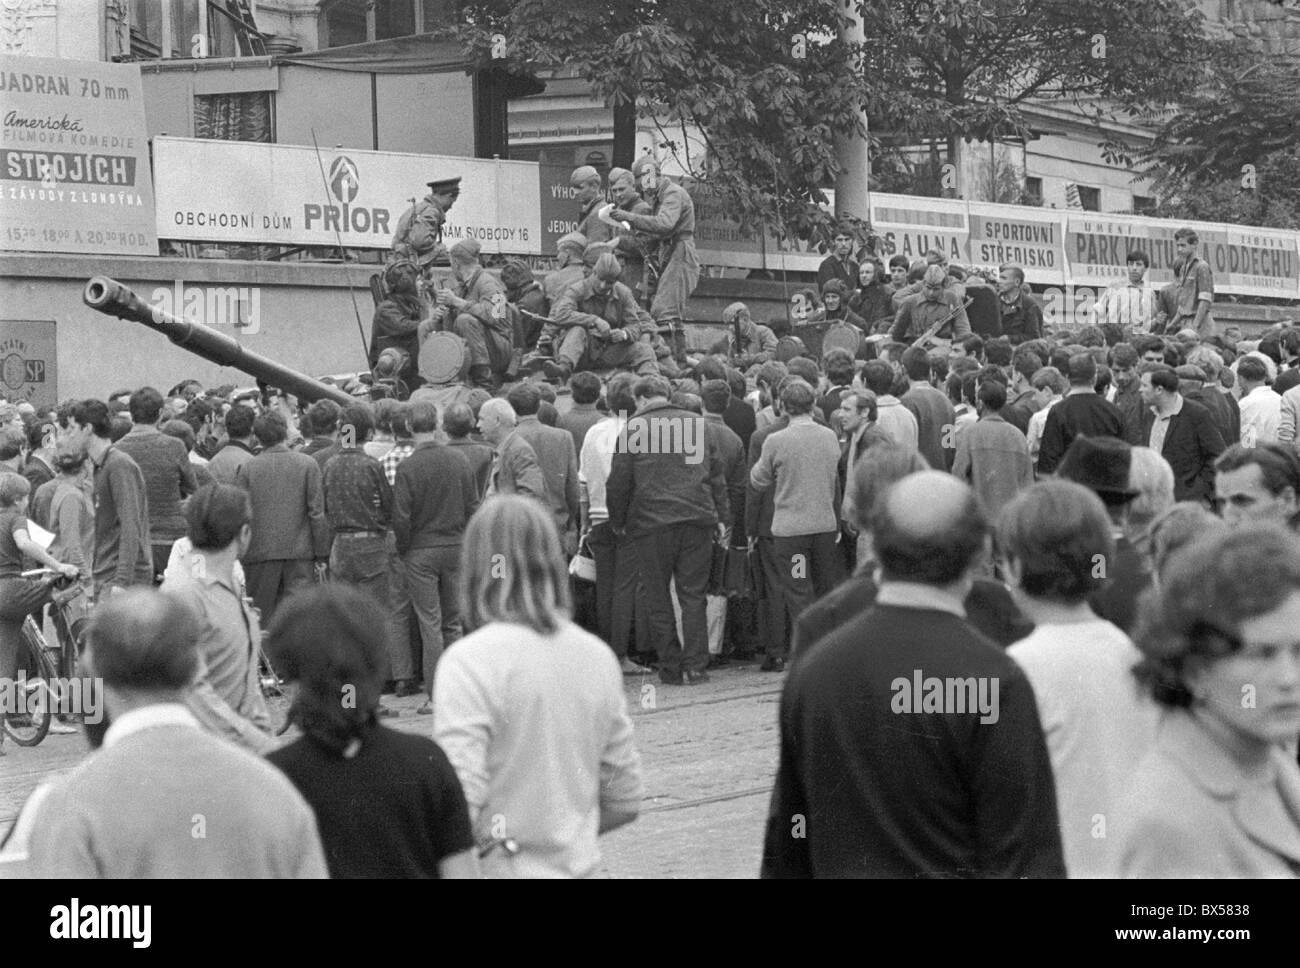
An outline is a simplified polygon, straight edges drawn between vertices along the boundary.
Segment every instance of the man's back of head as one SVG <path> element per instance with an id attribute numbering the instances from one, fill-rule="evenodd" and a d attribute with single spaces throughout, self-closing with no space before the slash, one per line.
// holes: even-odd
<path id="1" fill-rule="evenodd" d="M 667 400 L 672 395 L 672 386 L 668 380 L 660 376 L 642 376 L 633 387 L 633 392 L 635 397 L 642 400 L 661 399 Z"/>
<path id="2" fill-rule="evenodd" d="M 594 404 L 599 399 L 601 388 L 600 378 L 595 374 L 588 371 L 582 371 L 570 377 L 570 389 L 574 403 L 584 405 Z"/>
<path id="3" fill-rule="evenodd" d="M 1077 353 L 1070 356 L 1068 366 L 1068 377 L 1072 391 L 1084 389 L 1093 390 L 1095 386 L 1097 375 L 1097 364 L 1095 358 L 1089 353 Z"/>
<path id="4" fill-rule="evenodd" d="M 930 373 L 930 361 L 927 352 L 919 347 L 909 347 L 902 355 L 901 362 L 908 379 L 913 382 L 924 382 L 928 380 Z"/>
<path id="5" fill-rule="evenodd" d="M 815 389 L 818 387 L 821 375 L 817 365 L 812 359 L 805 357 L 794 357 L 787 364 L 787 370 L 790 375 L 798 376 Z"/>
<path id="6" fill-rule="evenodd" d="M 534 383 L 524 382 L 518 384 L 510 390 L 506 397 L 506 399 L 518 417 L 536 416 L 540 407 L 542 398 L 539 389 Z"/>
<path id="7" fill-rule="evenodd" d="M 861 373 L 862 384 L 878 396 L 888 395 L 893 384 L 895 374 L 889 364 L 879 360 L 867 362 Z"/>
<path id="8" fill-rule="evenodd" d="M 931 470 L 909 475 L 895 484 L 877 505 L 872 518 L 872 530 L 875 552 L 883 570 L 885 581 L 913 582 L 941 587 L 951 585 L 964 578 L 984 551 L 988 529 L 987 522 L 971 489 L 948 473 Z"/>
<path id="9" fill-rule="evenodd" d="M 454 403 L 446 408 L 443 419 L 443 427 L 451 440 L 458 440 L 467 439 L 475 427 L 475 420 L 473 412 L 467 404 L 461 403 Z"/>
<path id="10" fill-rule="evenodd" d="M 0 461 L 12 461 L 22 456 L 27 444 L 27 436 L 24 431 L 13 427 L 2 427 L 0 431 Z"/>
<path id="11" fill-rule="evenodd" d="M 230 439 L 245 441 L 249 439 L 253 432 L 253 426 L 256 416 L 252 408 L 238 404 L 231 407 L 225 416 L 224 421 L 227 434 Z"/>
<path id="12" fill-rule="evenodd" d="M 701 397 L 705 413 L 714 414 L 724 414 L 731 399 L 730 388 L 726 381 L 721 379 L 707 380 L 701 388 Z"/>
<path id="13" fill-rule="evenodd" d="M 1081 484 L 1062 479 L 1048 479 L 1023 491 L 1004 507 L 997 521 L 998 555 L 1013 568 L 1020 589 L 1028 596 L 1077 606 L 1103 587 L 1105 580 L 1096 567 L 1097 560 L 1114 561 L 1115 547 L 1110 518 L 1105 506 L 1095 492 Z"/>
<path id="14" fill-rule="evenodd" d="M 94 611 L 87 635 L 86 663 L 108 692 L 111 716 L 119 717 L 123 711 L 154 703 L 177 701 L 194 680 L 199 668 L 197 645 L 198 627 L 195 615 L 179 600 L 153 591 L 129 590 L 109 598 Z"/>
<path id="15" fill-rule="evenodd" d="M 421 400 L 408 403 L 407 421 L 413 435 L 422 436 L 430 435 L 436 432 L 438 428 L 438 413 L 436 405 L 429 401 Z"/>

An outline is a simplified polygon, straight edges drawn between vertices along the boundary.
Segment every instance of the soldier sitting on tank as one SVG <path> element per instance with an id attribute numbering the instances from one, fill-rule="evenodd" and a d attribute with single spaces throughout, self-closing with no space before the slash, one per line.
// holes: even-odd
<path id="1" fill-rule="evenodd" d="M 541 283 L 548 306 L 553 306 L 569 287 L 581 281 L 586 275 L 583 256 L 588 244 L 586 237 L 579 233 L 573 232 L 561 237 L 557 242 L 556 269 L 545 276 Z"/>
<path id="2" fill-rule="evenodd" d="M 840 279 L 829 279 L 823 286 L 821 291 L 822 307 L 807 317 L 806 324 L 827 323 L 846 323 L 855 327 L 864 335 L 870 330 L 862 317 L 848 308 L 848 286 Z"/>
<path id="3" fill-rule="evenodd" d="M 442 242 L 443 229 L 447 213 L 459 196 L 461 177 L 431 181 L 427 184 L 431 192 L 401 215 L 391 243 L 394 259 L 409 259 L 425 269 L 434 262 L 446 258 L 448 253 Z"/>
<path id="4" fill-rule="evenodd" d="M 724 309 L 722 319 L 727 335 L 713 347 L 713 352 L 726 354 L 739 369 L 746 370 L 751 366 L 775 359 L 778 340 L 772 329 L 754 322 L 747 306 L 742 302 L 735 302 Z M 739 328 L 740 342 L 736 343 L 736 329 Z"/>
<path id="5" fill-rule="evenodd" d="M 655 326 L 649 314 L 639 307 L 631 290 L 618 280 L 622 273 L 622 266 L 612 252 L 606 252 L 597 259 L 591 275 L 565 292 L 552 308 L 553 317 L 564 329 L 553 361 L 543 359 L 542 366 L 548 378 L 563 381 L 575 372 L 615 368 L 643 375 L 656 375 L 659 371 L 651 348 L 639 340 L 640 333 Z"/>
<path id="6" fill-rule="evenodd" d="M 527 263 L 520 259 L 511 259 L 505 263 L 500 272 L 500 279 L 505 288 L 509 304 L 523 312 L 513 314 L 517 317 L 515 329 L 516 347 L 525 351 L 531 350 L 535 346 L 544 324 L 543 320 L 549 312 L 549 304 L 541 285 L 535 278 Z"/>
<path id="7" fill-rule="evenodd" d="M 548 305 L 552 310 L 568 289 L 589 277 L 595 264 L 601 255 L 612 252 L 615 246 L 614 242 L 587 243 L 581 252 L 577 261 L 571 261 L 574 246 L 585 237 L 575 232 L 560 239 L 559 249 L 562 268 L 546 276 L 542 282 L 548 301 Z M 534 370 L 541 366 L 542 359 L 554 359 L 559 341 L 564 337 L 564 330 L 552 323 L 543 325 L 533 347 L 533 351 L 523 362 L 523 367 Z"/>
<path id="8" fill-rule="evenodd" d="M 470 358 L 469 378 L 475 386 L 492 389 L 511 368 L 513 360 L 513 333 L 508 311 L 505 290 L 497 278 L 484 270 L 479 262 L 480 246 L 474 239 L 460 239 L 451 247 L 449 255 L 455 287 L 435 290 L 437 308 L 429 319 L 419 325 L 420 343 L 432 331 L 451 331 L 466 340 Z"/>
<path id="9" fill-rule="evenodd" d="M 408 387 L 415 388 L 420 380 L 418 373 L 419 329 L 421 322 L 429 318 L 433 308 L 421 294 L 418 285 L 419 267 L 409 259 L 391 263 L 384 271 L 384 281 L 387 297 L 377 305 L 374 314 L 368 360 L 372 371 L 378 366 L 381 355 L 386 349 L 395 348 L 406 355 L 406 359 L 396 377 Z"/>

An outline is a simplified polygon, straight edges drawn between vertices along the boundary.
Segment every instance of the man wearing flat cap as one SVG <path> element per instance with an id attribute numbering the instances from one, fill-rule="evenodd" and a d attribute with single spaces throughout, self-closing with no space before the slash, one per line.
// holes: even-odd
<path id="1" fill-rule="evenodd" d="M 699 282 L 700 266 L 694 243 L 695 216 L 692 198 L 684 188 L 661 177 L 657 163 L 651 155 L 642 155 L 633 165 L 632 174 L 652 208 L 651 214 L 638 214 L 619 207 L 611 212 L 611 218 L 631 224 L 631 228 L 645 234 L 651 242 L 650 259 L 658 268 L 659 275 L 650 312 L 660 330 L 673 333 L 674 354 L 680 362 L 685 356 L 684 334 L 682 330 L 687 301 Z"/>
<path id="2" fill-rule="evenodd" d="M 448 255 L 442 243 L 442 234 L 447 212 L 459 196 L 461 177 L 429 181 L 429 194 L 405 212 L 399 221 L 393 236 L 392 247 L 395 259 L 411 259 L 423 268 Z"/>
<path id="3" fill-rule="evenodd" d="M 581 282 L 569 288 L 553 307 L 553 317 L 565 327 L 552 364 L 547 360 L 544 368 L 548 377 L 563 381 L 577 371 L 614 367 L 645 376 L 660 373 L 652 349 L 638 339 L 642 330 L 653 327 L 653 320 L 637 304 L 630 289 L 618 280 L 623 269 L 614 255 L 607 251 L 599 256 L 590 275 Z"/>
<path id="4" fill-rule="evenodd" d="M 514 341 L 513 324 L 507 309 L 507 298 L 504 286 L 491 274 L 484 271 L 479 262 L 480 244 L 472 239 L 462 239 L 455 242 L 448 253 L 456 285 L 452 288 L 441 288 L 436 291 L 435 298 L 438 308 L 432 317 L 420 325 L 420 343 L 434 330 L 450 330 L 466 340 L 470 358 L 469 380 L 476 386 L 494 390 L 494 376 L 506 373 L 511 367 Z"/>
<path id="5" fill-rule="evenodd" d="M 588 164 L 575 169 L 571 174 L 570 185 L 576 192 L 576 199 L 579 205 L 579 219 L 577 232 L 585 236 L 589 242 L 604 242 L 613 238 L 613 228 L 598 217 L 598 211 L 605 202 L 602 180 L 598 170 Z"/>

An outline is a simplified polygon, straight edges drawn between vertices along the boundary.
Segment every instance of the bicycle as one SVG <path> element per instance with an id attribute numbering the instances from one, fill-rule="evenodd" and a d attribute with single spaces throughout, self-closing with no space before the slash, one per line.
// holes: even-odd
<path id="1" fill-rule="evenodd" d="M 49 569 L 38 569 L 22 577 L 40 577 L 49 592 L 49 600 L 54 606 L 53 620 L 59 642 L 56 648 L 49 645 L 35 616 L 42 610 L 26 615 L 22 627 L 23 644 L 19 654 L 18 675 L 11 693 L 17 701 L 16 708 L 3 713 L 3 731 L 20 746 L 37 746 L 50 731 L 55 717 L 64 706 L 63 685 L 74 675 L 84 640 L 85 618 L 75 613 L 73 604 L 85 591 L 77 581 Z"/>

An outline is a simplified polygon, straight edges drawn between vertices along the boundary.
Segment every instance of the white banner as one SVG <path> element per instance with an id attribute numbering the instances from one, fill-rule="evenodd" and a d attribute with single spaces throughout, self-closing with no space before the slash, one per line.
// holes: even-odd
<path id="1" fill-rule="evenodd" d="M 427 181 L 460 176 L 460 194 L 444 226 L 445 245 L 466 237 L 477 239 L 485 253 L 541 254 L 542 242 L 538 164 L 344 149 L 306 147 L 161 137 L 153 141 L 158 236 L 164 239 L 285 245 L 388 248 L 399 219 L 415 200 L 427 194 Z"/>
<path id="2" fill-rule="evenodd" d="M 150 256 L 158 255 L 139 65 L 3 55 L 0 59 L 0 250 Z"/>

